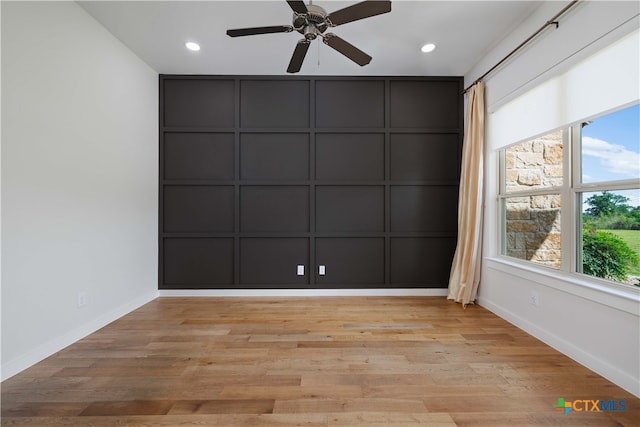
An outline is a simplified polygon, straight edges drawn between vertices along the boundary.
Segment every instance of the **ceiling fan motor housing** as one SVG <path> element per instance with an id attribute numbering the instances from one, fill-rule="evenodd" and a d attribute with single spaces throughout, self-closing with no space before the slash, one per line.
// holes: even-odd
<path id="1" fill-rule="evenodd" d="M 313 4 L 307 6 L 308 13 L 303 14 L 293 13 L 293 27 L 300 33 L 304 35 L 307 40 L 313 40 L 320 34 L 324 33 L 329 26 L 326 19 L 327 15 L 326 11 L 321 7 Z"/>

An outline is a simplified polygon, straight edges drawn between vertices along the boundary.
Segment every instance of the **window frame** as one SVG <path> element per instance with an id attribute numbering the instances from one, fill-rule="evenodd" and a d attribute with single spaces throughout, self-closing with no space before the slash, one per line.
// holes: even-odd
<path id="1" fill-rule="evenodd" d="M 497 199 L 499 216 L 498 241 L 498 256 L 511 262 L 519 263 L 534 269 L 540 268 L 544 271 L 561 272 L 585 281 L 624 291 L 639 290 L 635 286 L 582 273 L 582 200 L 584 193 L 592 192 L 634 190 L 640 189 L 640 179 L 628 179 L 582 183 L 582 129 L 585 119 L 577 123 L 548 131 L 539 135 L 498 148 L 498 186 Z M 534 261 L 517 258 L 506 254 L 507 235 L 506 230 L 506 198 L 560 194 L 561 201 L 560 214 L 560 223 L 561 259 L 559 268 L 551 267 Z M 506 191 L 506 152 L 509 148 L 557 131 L 562 131 L 562 160 L 563 176 L 562 185 L 528 190 Z M 637 104 L 636 103 L 619 108 L 615 111 L 603 112 L 592 119 L 614 113 Z"/>

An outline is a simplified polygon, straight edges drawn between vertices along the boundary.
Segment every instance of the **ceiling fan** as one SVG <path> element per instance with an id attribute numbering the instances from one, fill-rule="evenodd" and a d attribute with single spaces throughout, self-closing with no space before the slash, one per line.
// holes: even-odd
<path id="1" fill-rule="evenodd" d="M 370 17 L 391 12 L 391 1 L 371 0 L 366 0 L 328 14 L 322 7 L 315 5 L 310 2 L 308 6 L 302 1 L 286 1 L 293 11 L 293 18 L 292 25 L 270 26 L 226 30 L 227 35 L 234 37 L 275 33 L 287 33 L 295 30 L 305 36 L 297 43 L 287 69 L 287 73 L 297 73 L 301 67 L 312 40 L 321 37 L 324 43 L 361 66 L 367 65 L 371 61 L 372 57 L 336 35 L 332 33 L 324 33 L 328 28 Z"/>

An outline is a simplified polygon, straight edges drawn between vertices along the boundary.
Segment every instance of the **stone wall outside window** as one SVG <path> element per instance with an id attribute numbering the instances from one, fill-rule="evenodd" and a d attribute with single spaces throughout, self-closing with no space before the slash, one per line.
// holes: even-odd
<path id="1" fill-rule="evenodd" d="M 561 202 L 560 194 L 550 192 L 549 194 L 509 197 L 505 198 L 506 255 L 556 268 L 560 268 L 561 254 L 560 224 Z M 542 189 L 561 186 L 563 178 L 562 155 L 563 141 L 562 130 L 510 147 L 505 150 L 506 169 L 505 174 L 506 193 Z"/>

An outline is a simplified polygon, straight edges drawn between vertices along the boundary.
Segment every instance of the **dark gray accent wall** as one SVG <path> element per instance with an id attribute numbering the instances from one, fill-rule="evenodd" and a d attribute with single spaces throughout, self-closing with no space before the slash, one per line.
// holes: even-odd
<path id="1" fill-rule="evenodd" d="M 160 75 L 159 289 L 308 288 L 446 288 L 457 235 L 457 206 L 463 126 L 462 78 L 452 77 L 173 76 Z M 304 266 L 304 275 L 297 275 L 299 265 Z M 326 274 L 319 275 L 319 267 L 324 265 Z"/>

